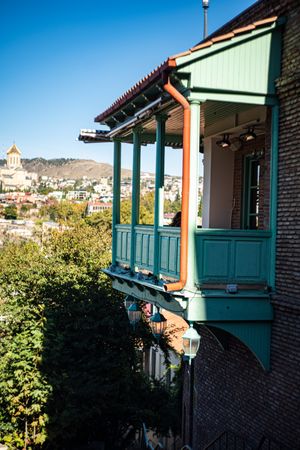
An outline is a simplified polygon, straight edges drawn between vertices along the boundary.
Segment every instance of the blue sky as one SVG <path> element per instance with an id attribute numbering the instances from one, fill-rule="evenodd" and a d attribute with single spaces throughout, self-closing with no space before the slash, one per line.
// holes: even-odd
<path id="1" fill-rule="evenodd" d="M 95 128 L 94 117 L 105 109 L 120 95 L 169 56 L 187 49 L 202 39 L 203 23 L 201 0 L 117 0 L 109 2 L 101 0 L 41 0 L 0 0 L 0 158 L 4 157 L 7 149 L 13 142 L 17 144 L 26 158 L 36 157 L 53 158 L 62 157 L 83 158 L 112 163 L 112 146 L 108 144 L 84 144 L 76 141 L 80 128 Z M 209 32 L 213 31 L 252 4 L 254 0 L 210 0 L 209 17 Z M 180 159 L 167 152 L 167 169 L 169 173 L 180 173 Z M 143 170 L 155 171 L 152 148 L 143 151 Z M 124 150 L 123 167 L 130 167 L 130 149 L 126 146 Z"/>

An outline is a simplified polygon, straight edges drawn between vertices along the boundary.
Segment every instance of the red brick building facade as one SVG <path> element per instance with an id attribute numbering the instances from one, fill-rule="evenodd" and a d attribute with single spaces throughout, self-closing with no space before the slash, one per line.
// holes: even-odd
<path id="1" fill-rule="evenodd" d="M 278 205 L 277 216 L 276 289 L 272 299 L 274 310 L 271 345 L 271 367 L 269 372 L 264 372 L 253 355 L 239 340 L 228 334 L 227 348 L 223 351 L 206 328 L 199 326 L 202 338 L 201 345 L 192 367 L 186 365 L 185 374 L 183 413 L 183 442 L 189 442 L 193 449 L 218 448 L 281 449 L 300 450 L 300 4 L 299 0 L 261 0 L 217 31 L 214 36 L 225 33 L 235 28 L 274 15 L 284 17 L 286 22 L 283 31 L 281 76 L 277 81 L 277 91 L 280 109 L 279 126 Z M 243 159 L 252 148 L 245 148 L 243 152 L 237 152 L 235 159 L 235 193 L 236 203 L 232 219 L 232 228 L 240 228 L 241 212 L 241 188 Z M 264 212 L 269 210 L 269 137 L 268 132 L 258 141 L 264 150 L 260 194 Z M 267 212 L 259 216 L 259 228 L 267 228 L 269 219 Z M 231 433 L 237 436 L 236 447 L 230 445 Z M 209 444 L 226 431 L 231 432 L 216 440 L 216 446 Z"/>

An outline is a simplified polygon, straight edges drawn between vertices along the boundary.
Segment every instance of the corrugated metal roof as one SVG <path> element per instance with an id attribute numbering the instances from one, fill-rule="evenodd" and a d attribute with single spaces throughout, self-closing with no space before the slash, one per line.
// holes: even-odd
<path id="1" fill-rule="evenodd" d="M 111 140 L 107 137 L 107 135 L 108 131 L 102 130 L 101 130 L 81 129 L 78 138 L 78 140 L 81 141 L 88 143 L 89 142 L 103 142 Z"/>

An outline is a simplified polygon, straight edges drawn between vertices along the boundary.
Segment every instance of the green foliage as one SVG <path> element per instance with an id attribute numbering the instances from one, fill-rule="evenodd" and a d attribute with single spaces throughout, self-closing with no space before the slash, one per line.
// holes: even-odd
<path id="1" fill-rule="evenodd" d="M 174 213 L 174 214 L 179 211 L 181 211 L 181 199 L 179 195 L 178 194 L 175 200 L 176 201 L 165 200 L 164 205 L 164 209 L 165 213 Z"/>
<path id="2" fill-rule="evenodd" d="M 198 210 L 198 216 L 201 217 L 202 217 L 203 207 L 203 197 L 201 196 L 200 198 Z"/>
<path id="3" fill-rule="evenodd" d="M 28 212 L 29 212 L 31 208 L 30 205 L 23 204 L 20 209 L 20 215 L 24 217 L 25 216 L 26 216 Z"/>
<path id="4" fill-rule="evenodd" d="M 103 211 L 104 212 L 95 213 L 85 218 L 86 223 L 94 227 L 98 227 L 103 231 L 109 231 L 111 234 L 112 222 L 112 209 L 108 209 Z M 145 196 L 141 198 L 140 211 L 140 224 L 153 224 L 154 220 L 154 197 L 152 193 L 150 193 Z M 121 201 L 120 216 L 120 223 L 127 224 L 131 223 L 131 199 Z"/>
<path id="5" fill-rule="evenodd" d="M 50 187 L 48 187 L 42 184 L 40 184 L 37 190 L 38 193 L 43 195 L 47 195 L 52 192 L 54 192 L 54 189 Z"/>
<path id="6" fill-rule="evenodd" d="M 40 216 L 45 218 L 49 218 L 50 220 L 55 221 L 66 224 L 73 224 L 77 223 L 84 217 L 86 208 L 86 202 L 74 203 L 64 200 L 60 202 L 53 202 L 52 204 L 45 207 L 41 208 L 40 212 Z"/>
<path id="7" fill-rule="evenodd" d="M 181 369 L 179 368 L 176 376 L 174 385 L 168 387 L 159 380 L 154 379 L 148 380 L 147 399 L 149 410 L 147 418 L 147 426 L 152 429 L 157 433 L 161 435 L 168 435 L 171 430 L 174 436 L 180 434 L 180 430 L 181 424 L 180 420 L 181 414 L 181 401 L 182 391 L 181 380 L 182 378 Z"/>
<path id="8" fill-rule="evenodd" d="M 154 192 L 148 192 L 145 196 L 141 197 L 140 204 L 140 216 L 139 223 L 145 225 L 153 225 L 154 221 Z M 90 224 L 92 226 L 101 228 L 103 230 L 111 232 L 112 216 L 112 210 L 110 209 L 99 213 L 95 213 L 85 219 L 86 223 Z M 131 199 L 121 201 L 120 216 L 120 222 L 123 224 L 131 224 Z M 175 213 L 181 210 L 181 200 L 179 196 L 173 203 L 169 200 L 165 200 L 164 208 L 166 213 Z"/>
<path id="9" fill-rule="evenodd" d="M 37 449 L 46 438 L 45 427 L 47 420 L 45 406 L 52 387 L 46 383 L 45 378 L 41 371 L 43 332 L 45 326 L 44 307 L 38 285 L 45 282 L 43 271 L 43 259 L 36 245 L 29 243 L 17 245 L 8 244 L 0 256 L 1 273 L 0 278 L 0 314 L 5 320 L 0 322 L 1 328 L 0 351 L 0 370 L 1 374 L 0 389 L 0 435 L 10 448 L 23 448 L 27 443 L 29 450 L 34 443 Z"/>
<path id="10" fill-rule="evenodd" d="M 142 224 L 149 225 L 153 225 L 154 221 L 154 192 L 149 192 L 141 198 L 140 207 L 140 223 Z"/>
<path id="11" fill-rule="evenodd" d="M 52 285 L 47 287 L 47 329 L 45 333 L 44 363 L 43 368 L 48 375 L 48 382 L 53 388 L 52 396 L 48 406 L 49 421 L 48 432 L 49 448 L 58 448 L 59 445 L 80 442 L 84 443 L 92 439 L 104 440 L 108 443 L 120 438 L 119 434 L 123 424 L 128 424 L 128 420 L 133 419 L 133 412 L 128 408 L 132 380 L 138 377 L 133 341 L 121 298 L 113 295 L 107 279 L 98 269 L 109 264 L 109 239 L 101 239 L 92 227 L 77 227 L 62 234 L 56 234 L 48 248 L 48 259 L 52 262 L 48 272 Z"/>
<path id="12" fill-rule="evenodd" d="M 102 232 L 100 237 L 99 227 L 81 223 L 61 233 L 55 233 L 42 249 L 33 243 L 7 244 L 0 253 L 0 315 L 3 319 L 0 324 L 0 441 L 5 442 L 9 449 L 46 450 L 61 450 L 95 440 L 104 442 L 108 449 L 124 448 L 122 437 L 130 424 L 136 429 L 142 420 L 160 429 L 167 429 L 171 422 L 167 420 L 167 405 L 163 404 L 164 423 L 159 426 L 157 419 L 161 420 L 161 414 L 155 419 L 157 402 L 152 403 L 149 393 L 152 388 L 142 374 L 137 349 L 153 346 L 153 339 L 146 321 L 142 322 L 134 332 L 129 326 L 121 295 L 112 291 L 110 282 L 100 269 L 110 264 L 110 237 L 108 233 Z M 157 386 L 163 396 L 165 403 L 171 398 L 162 386 Z M 167 342 L 163 341 L 162 346 L 167 354 Z"/>
<path id="13" fill-rule="evenodd" d="M 101 212 L 94 213 L 85 218 L 85 222 L 89 225 L 100 229 L 102 233 L 109 234 L 111 237 L 112 223 L 112 209 L 108 209 Z"/>
<path id="14" fill-rule="evenodd" d="M 17 209 L 16 205 L 13 204 L 6 207 L 5 206 L 4 214 L 4 218 L 8 220 L 11 219 L 15 220 L 16 218 L 17 220 Z"/>

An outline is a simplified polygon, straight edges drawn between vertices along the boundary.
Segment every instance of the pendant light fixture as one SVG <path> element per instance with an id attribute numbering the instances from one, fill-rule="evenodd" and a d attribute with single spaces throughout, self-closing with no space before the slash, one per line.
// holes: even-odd
<path id="1" fill-rule="evenodd" d="M 224 134 L 222 139 L 216 142 L 216 144 L 220 147 L 224 149 L 229 148 L 231 145 L 231 143 L 229 139 L 229 134 Z"/>
<path id="2" fill-rule="evenodd" d="M 163 334 L 167 326 L 167 319 L 160 313 L 158 308 L 158 310 L 155 314 L 150 317 L 150 326 L 153 334 L 157 341 L 159 341 L 159 340 Z"/>
<path id="3" fill-rule="evenodd" d="M 140 320 L 142 315 L 142 311 L 139 305 L 134 298 L 133 296 L 133 303 L 129 306 L 127 310 L 129 321 L 132 327 L 135 328 L 137 324 Z"/>
<path id="4" fill-rule="evenodd" d="M 247 132 L 242 133 L 240 136 L 240 140 L 245 143 L 253 140 L 257 137 L 254 131 L 254 129 L 253 127 L 249 127 L 247 131 Z"/>

